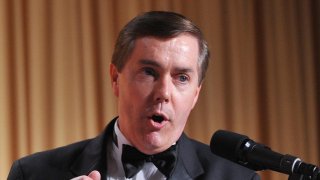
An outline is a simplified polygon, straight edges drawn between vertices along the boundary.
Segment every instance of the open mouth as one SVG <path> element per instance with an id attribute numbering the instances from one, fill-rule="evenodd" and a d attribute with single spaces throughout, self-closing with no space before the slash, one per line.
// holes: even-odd
<path id="1" fill-rule="evenodd" d="M 164 121 L 164 117 L 160 115 L 154 115 L 150 118 L 152 118 L 152 120 L 158 123 L 160 123 Z"/>

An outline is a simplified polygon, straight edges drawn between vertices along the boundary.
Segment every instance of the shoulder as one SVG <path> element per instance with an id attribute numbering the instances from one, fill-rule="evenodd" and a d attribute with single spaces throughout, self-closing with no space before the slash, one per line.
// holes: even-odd
<path id="1" fill-rule="evenodd" d="M 200 179 L 218 179 L 229 180 L 244 179 L 242 180 L 251 179 L 259 179 L 259 177 L 254 171 L 235 163 L 216 155 L 211 152 L 209 145 L 200 142 L 190 138 L 186 137 L 186 141 L 190 141 L 189 142 L 190 149 L 193 149 L 194 153 L 197 158 L 194 158 L 193 157 L 193 161 L 196 159 L 199 161 L 204 171 L 204 172 L 200 177 Z M 187 158 L 191 161 L 192 159 L 192 158 Z M 188 163 L 193 163 L 191 162 L 185 162 Z"/>
<path id="2" fill-rule="evenodd" d="M 91 139 L 75 143 L 65 146 L 54 149 L 36 153 L 26 156 L 15 161 L 12 166 L 9 174 L 7 179 L 24 179 L 22 178 L 31 179 L 40 179 L 39 176 L 41 177 L 45 175 L 47 177 L 58 177 L 63 174 L 60 172 L 67 172 L 70 166 L 73 161 L 83 150 L 86 145 L 91 142 Z M 65 175 L 62 176 L 65 177 Z"/>
<path id="3" fill-rule="evenodd" d="M 116 118 L 109 123 L 105 129 L 101 134 L 94 138 L 85 140 L 65 146 L 58 148 L 46 151 L 35 153 L 17 160 L 13 164 L 8 177 L 9 180 L 20 179 L 71 179 L 75 175 L 85 174 L 94 168 L 105 167 L 101 165 L 106 160 L 105 155 L 106 145 L 106 141 L 113 131 L 113 128 Z"/>
<path id="4" fill-rule="evenodd" d="M 41 152 L 38 152 L 22 158 L 19 160 L 21 164 L 26 164 L 30 163 L 35 164 L 42 164 L 48 162 L 52 162 L 49 164 L 54 164 L 55 162 L 60 164 L 60 160 L 61 161 L 65 163 L 69 161 L 70 160 L 74 159 L 74 157 L 81 153 L 84 148 L 92 139 L 82 141 L 78 142 L 61 147 Z"/>

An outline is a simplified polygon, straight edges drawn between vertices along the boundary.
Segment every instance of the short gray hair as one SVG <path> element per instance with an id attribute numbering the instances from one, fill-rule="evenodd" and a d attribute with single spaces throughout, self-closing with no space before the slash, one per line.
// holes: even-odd
<path id="1" fill-rule="evenodd" d="M 132 52 L 134 48 L 135 44 L 135 40 L 142 37 L 151 36 L 162 38 L 170 38 L 175 37 L 183 33 L 188 33 L 192 35 L 197 38 L 199 45 L 199 57 L 198 61 L 199 81 L 199 86 L 205 77 L 209 62 L 209 58 L 210 54 L 209 52 L 207 43 L 204 38 L 202 33 L 198 27 L 194 23 L 183 16 L 179 14 L 173 12 L 157 11 L 151 11 L 140 15 L 131 20 L 120 32 L 118 38 L 116 42 L 115 49 L 112 58 L 112 62 L 120 72 L 125 65 L 128 58 Z"/>

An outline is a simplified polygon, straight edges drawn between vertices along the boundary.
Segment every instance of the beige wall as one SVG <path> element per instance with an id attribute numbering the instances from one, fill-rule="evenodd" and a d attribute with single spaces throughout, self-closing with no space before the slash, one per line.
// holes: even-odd
<path id="1" fill-rule="evenodd" d="M 226 129 L 245 134 L 258 141 L 268 145 L 277 151 L 298 156 L 310 163 L 320 164 L 319 122 L 320 118 L 320 52 L 320 1 L 278 0 L 174 0 L 60 0 L 0 0 L 0 179 L 5 179 L 13 160 L 31 153 L 63 145 L 86 138 L 93 137 L 98 134 L 116 113 L 115 99 L 111 91 L 108 70 L 114 43 L 117 33 L 126 22 L 143 11 L 156 10 L 169 10 L 181 13 L 190 18 L 202 29 L 208 41 L 213 56 L 198 105 L 193 112 L 185 131 L 192 137 L 208 144 L 212 133 L 218 129 Z M 265 172 L 262 179 L 287 179 L 283 174 Z"/>

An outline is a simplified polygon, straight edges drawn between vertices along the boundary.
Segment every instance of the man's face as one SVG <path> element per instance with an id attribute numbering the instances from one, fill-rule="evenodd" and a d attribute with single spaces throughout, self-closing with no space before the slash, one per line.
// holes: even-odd
<path id="1" fill-rule="evenodd" d="M 168 39 L 161 39 L 149 36 L 140 38 L 136 40 L 134 49 L 121 72 L 118 71 L 114 65 L 110 66 L 113 90 L 118 99 L 119 127 L 121 131 L 132 144 L 141 151 L 147 154 L 152 154 L 164 151 L 177 141 L 181 134 L 184 128 L 190 112 L 193 108 L 197 100 L 201 87 L 198 82 L 199 77 L 198 66 L 199 49 L 197 39 L 189 34 L 183 34 L 176 37 Z"/>

